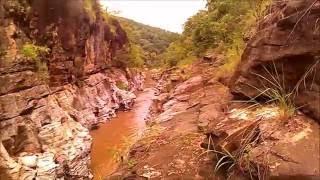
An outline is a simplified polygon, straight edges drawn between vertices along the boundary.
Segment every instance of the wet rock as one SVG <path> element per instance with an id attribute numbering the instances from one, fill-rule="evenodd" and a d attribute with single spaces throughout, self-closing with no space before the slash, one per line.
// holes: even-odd
<path id="1" fill-rule="evenodd" d="M 272 12 L 264 18 L 257 32 L 249 42 L 242 56 L 241 62 L 236 74 L 233 78 L 232 85 L 232 91 L 236 94 L 245 97 L 254 97 L 265 90 L 265 87 L 276 89 L 275 85 L 279 84 L 283 89 L 289 93 L 293 91 L 297 92 L 295 102 L 297 107 L 300 107 L 309 115 L 319 120 L 320 118 L 320 98 L 319 93 L 320 75 L 319 71 L 320 67 L 319 59 L 320 45 L 320 30 L 313 27 L 318 24 L 319 12 L 320 7 L 318 1 L 308 0 L 297 0 L 299 1 L 277 2 L 273 5 Z M 304 15 L 308 8 L 308 15 Z M 269 82 L 265 80 L 269 78 Z"/>

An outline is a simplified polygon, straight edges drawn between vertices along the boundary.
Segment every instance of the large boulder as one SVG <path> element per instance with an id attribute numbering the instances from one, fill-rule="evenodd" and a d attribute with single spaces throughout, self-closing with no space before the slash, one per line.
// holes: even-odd
<path id="1" fill-rule="evenodd" d="M 261 106 L 257 108 L 250 108 L 246 107 L 234 108 L 228 112 L 226 118 L 217 123 L 211 123 L 208 133 L 211 141 L 208 140 L 201 145 L 205 149 L 210 148 L 218 152 L 228 154 L 225 158 L 231 156 L 232 160 L 228 162 L 223 160 L 221 156 L 219 162 L 225 162 L 225 167 L 230 167 L 230 170 L 239 171 L 243 174 L 253 177 L 269 179 L 319 179 L 320 167 L 319 140 L 320 136 L 319 131 L 319 124 L 304 115 L 296 115 L 286 122 L 281 119 L 281 111 L 277 106 L 271 105 L 266 106 Z"/>
<path id="2" fill-rule="evenodd" d="M 282 89 L 288 94 L 292 92 L 292 96 L 297 107 L 302 107 L 303 111 L 319 121 L 320 119 L 320 57 L 320 30 L 319 26 L 320 8 L 320 2 L 313 0 L 295 0 L 293 1 L 283 1 L 275 2 L 270 8 L 271 12 L 264 18 L 258 27 L 257 32 L 249 41 L 242 56 L 241 63 L 231 81 L 231 88 L 233 93 L 247 97 L 255 97 L 268 88 L 277 89 Z"/>

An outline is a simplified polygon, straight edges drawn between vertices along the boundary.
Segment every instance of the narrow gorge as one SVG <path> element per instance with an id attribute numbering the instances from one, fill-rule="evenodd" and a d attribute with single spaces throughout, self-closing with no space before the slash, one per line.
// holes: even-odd
<path id="1" fill-rule="evenodd" d="M 146 16 L 162 6 L 147 6 L 149 2 L 124 0 L 129 6 L 114 1 L 125 7 L 123 14 L 108 9 L 114 0 L 0 0 L 0 180 L 111 179 L 206 179 L 259 180 L 272 179 L 315 180 L 320 179 L 320 0 L 294 0 L 288 1 L 266 0 L 206 0 L 204 7 L 184 21 L 182 33 L 175 33 L 134 21 L 124 15 L 131 3 L 145 3 L 150 11 L 142 12 L 135 5 L 137 15 Z M 177 7 L 175 17 L 185 13 L 181 4 L 181 9 Z M 161 14 L 161 18 L 168 18 L 169 9 Z M 196 3 L 196 1 L 183 1 L 174 3 Z M 157 1 L 171 6 L 170 1 Z"/>

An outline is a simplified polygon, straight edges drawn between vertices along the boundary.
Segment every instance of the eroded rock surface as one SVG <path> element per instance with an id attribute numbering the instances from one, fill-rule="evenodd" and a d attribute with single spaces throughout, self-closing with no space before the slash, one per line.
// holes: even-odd
<path id="1" fill-rule="evenodd" d="M 205 158 L 207 157 L 200 145 L 203 139 L 202 131 L 207 131 L 209 124 L 214 121 L 219 122 L 221 118 L 223 119 L 227 105 L 231 98 L 228 88 L 217 81 L 209 81 L 209 78 L 205 74 L 197 73 L 191 77 L 185 78 L 181 69 L 172 68 L 163 72 L 158 81 L 156 97 L 154 100 L 154 105 L 151 111 L 153 112 L 152 116 L 148 119 L 150 127 L 144 133 L 142 137 L 130 150 L 128 159 L 124 161 L 122 165 L 109 179 L 121 179 L 125 178 L 134 179 L 198 179 L 211 179 L 220 177 L 214 174 L 211 159 Z M 208 64 L 202 65 L 207 68 Z M 199 72 L 205 72 L 200 70 Z"/>
<path id="2" fill-rule="evenodd" d="M 237 157 L 240 162 L 240 169 L 244 173 L 249 173 L 257 177 L 266 177 L 274 179 L 318 179 L 320 170 L 319 128 L 319 124 L 309 117 L 320 120 L 320 72 L 320 61 L 319 57 L 320 47 L 320 32 L 318 27 L 320 14 L 320 2 L 312 0 L 296 0 L 294 1 L 274 1 L 268 12 L 257 28 L 257 33 L 250 39 L 244 52 L 238 69 L 232 80 L 231 87 L 232 92 L 242 98 L 255 98 L 261 100 L 277 98 L 275 94 L 285 97 L 288 104 L 291 99 L 294 104 L 296 113 L 291 117 L 284 118 L 280 105 L 267 105 L 255 107 L 234 109 L 226 119 L 211 126 L 210 136 L 214 141 L 217 149 L 222 151 L 227 150 Z M 253 132 L 253 137 L 248 137 L 249 132 Z M 272 95 L 271 91 L 278 92 Z M 304 116 L 302 112 L 309 116 Z"/>
<path id="3" fill-rule="evenodd" d="M 235 163 L 233 169 L 235 169 L 243 174 L 251 174 L 252 177 L 274 179 L 316 179 L 320 177 L 320 156 L 319 141 L 320 143 L 319 125 L 313 120 L 303 115 L 297 115 L 285 121 L 281 117 L 281 111 L 277 106 L 271 105 L 254 108 L 242 107 L 231 109 L 225 119 L 217 123 L 211 124 L 210 129 L 207 133 L 211 140 L 211 143 L 201 144 L 205 148 L 210 148 L 223 153 L 228 153 L 232 154 L 235 161 L 225 165 L 227 167 Z"/>
<path id="4" fill-rule="evenodd" d="M 276 1 L 272 6 L 271 11 L 262 21 L 258 27 L 257 32 L 248 43 L 243 55 L 238 71 L 233 78 L 233 92 L 248 97 L 254 97 L 264 91 L 268 88 L 285 90 L 289 95 L 292 91 L 295 97 L 295 102 L 298 107 L 302 107 L 303 111 L 316 119 L 320 120 L 320 72 L 320 61 L 319 57 L 320 53 L 320 32 L 319 28 L 320 6 L 320 2 L 312 0 L 296 0 L 294 1 Z"/>

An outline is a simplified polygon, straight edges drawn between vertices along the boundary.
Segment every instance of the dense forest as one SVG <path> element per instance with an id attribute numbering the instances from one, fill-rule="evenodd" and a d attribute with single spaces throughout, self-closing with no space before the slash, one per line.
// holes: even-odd
<path id="1" fill-rule="evenodd" d="M 126 18 L 114 16 L 121 24 L 126 31 L 128 35 L 133 53 L 136 59 L 142 59 L 147 66 L 155 67 L 161 65 L 162 63 L 161 55 L 164 53 L 171 43 L 179 38 L 179 34 L 170 32 L 162 29 L 142 24 Z"/>
<path id="2" fill-rule="evenodd" d="M 226 0 L 222 1 L 208 0 L 207 3 L 206 10 L 202 10 L 188 19 L 184 26 L 184 30 L 180 39 L 171 44 L 170 45 L 165 55 L 166 64 L 171 66 L 189 64 L 198 58 L 211 53 L 225 54 L 224 65 L 223 67 L 226 71 L 230 71 L 236 67 L 245 46 L 245 42 L 254 31 L 255 26 L 263 16 L 267 13 L 266 8 L 271 1 L 269 0 L 245 0 L 241 1 L 233 0 Z"/>
<path id="3" fill-rule="evenodd" d="M 102 10 L 105 18 L 108 22 L 117 20 L 126 32 L 129 42 L 126 48 L 119 51 L 115 57 L 117 65 L 125 67 L 129 66 L 130 67 L 141 68 L 145 66 L 148 67 L 163 67 L 164 63 L 162 57 L 171 43 L 179 39 L 179 34 L 171 32 L 158 28 L 136 22 L 133 20 L 114 15 L 112 13 L 108 13 L 106 10 Z"/>

